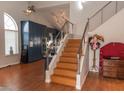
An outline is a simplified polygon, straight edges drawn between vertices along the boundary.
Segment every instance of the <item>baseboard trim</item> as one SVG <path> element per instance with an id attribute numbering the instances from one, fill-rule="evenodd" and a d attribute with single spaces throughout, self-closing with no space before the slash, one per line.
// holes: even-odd
<path id="1" fill-rule="evenodd" d="M 85 82 L 88 75 L 89 71 L 88 71 L 85 76 L 81 84 L 81 89 L 82 87 Z"/>
<path id="2" fill-rule="evenodd" d="M 0 65 L 0 68 L 3 68 L 9 66 L 20 64 L 20 62 L 15 62 L 8 64 Z"/>

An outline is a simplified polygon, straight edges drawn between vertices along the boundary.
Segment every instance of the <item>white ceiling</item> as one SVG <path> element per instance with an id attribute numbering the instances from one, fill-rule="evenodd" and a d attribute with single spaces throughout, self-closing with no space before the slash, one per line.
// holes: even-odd
<path id="1" fill-rule="evenodd" d="M 38 8 L 50 7 L 58 5 L 67 4 L 69 4 L 69 1 L 31 1 L 31 5 L 32 4 Z"/>
<path id="2" fill-rule="evenodd" d="M 61 11 L 64 11 L 66 17 L 69 18 L 69 4 L 65 4 L 63 5 L 59 5 L 51 7 L 43 8 L 42 8 L 39 10 L 42 16 L 46 19 L 47 19 L 48 22 L 52 24 L 50 25 L 54 27 L 60 28 L 61 28 L 62 25 L 60 25 L 60 27 L 58 27 L 58 25 L 56 23 L 55 19 L 53 18 L 53 14 L 54 12 L 56 16 L 57 15 L 61 14 Z M 62 24 L 63 24 L 63 23 L 62 22 Z"/>
<path id="3" fill-rule="evenodd" d="M 25 2 L 26 6 L 25 9 L 26 9 L 28 5 L 34 5 L 35 7 L 36 12 L 32 14 L 38 15 L 42 18 L 40 19 L 44 19 L 48 24 L 49 22 L 48 26 L 53 27 L 57 27 L 58 29 L 58 25 L 56 23 L 55 19 L 54 19 L 52 14 L 53 12 L 57 14 L 59 14 L 62 9 L 65 13 L 68 18 L 69 16 L 69 9 L 70 1 L 23 1 L 21 2 Z M 60 26 L 59 28 L 61 28 Z"/>

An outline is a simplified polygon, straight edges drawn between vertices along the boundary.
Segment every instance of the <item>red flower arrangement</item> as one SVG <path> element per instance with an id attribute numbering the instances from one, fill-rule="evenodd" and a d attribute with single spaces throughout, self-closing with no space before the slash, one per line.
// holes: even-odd
<path id="1" fill-rule="evenodd" d="M 101 36 L 96 34 L 94 35 L 93 36 L 89 38 L 89 41 L 91 48 L 92 49 L 94 54 L 93 61 L 92 71 L 97 71 L 98 70 L 96 64 L 96 49 L 100 48 L 100 46 L 101 42 L 100 44 L 101 41 L 104 42 L 104 38 Z"/>
<path id="2" fill-rule="evenodd" d="M 100 42 L 103 41 L 104 43 L 104 38 L 102 36 L 95 34 L 95 35 L 89 38 L 90 45 L 92 50 L 96 50 L 97 49 L 100 47 Z"/>

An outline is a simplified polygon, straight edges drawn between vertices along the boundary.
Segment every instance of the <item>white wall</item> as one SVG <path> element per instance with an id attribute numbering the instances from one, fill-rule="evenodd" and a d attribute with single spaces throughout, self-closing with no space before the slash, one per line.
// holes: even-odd
<path id="1" fill-rule="evenodd" d="M 118 2 L 113 1 L 110 3 L 100 11 L 98 12 L 100 13 L 98 13 L 93 17 L 90 19 L 89 24 L 89 31 L 92 31 L 98 27 L 103 23 L 113 16 L 115 13 L 119 11 L 123 8 L 124 8 L 124 2 L 122 1 L 116 1 Z"/>
<path id="2" fill-rule="evenodd" d="M 31 20 L 35 22 L 47 25 L 49 25 L 49 24 L 46 20 L 45 21 L 43 17 L 42 19 L 42 16 L 37 13 L 35 14 L 33 14 L 29 17 L 25 16 L 23 12 L 23 9 L 24 11 L 27 7 L 27 3 L 26 1 L 22 2 L 24 1 L 0 1 L 0 14 L 1 15 L 1 11 L 4 12 L 8 13 L 10 15 L 14 18 L 17 23 L 19 30 L 19 49 L 21 45 L 21 44 L 20 40 L 21 42 L 20 35 L 21 37 L 20 32 L 20 21 L 23 20 Z M 20 53 L 17 55 L 9 56 L 5 56 L 5 46 L 4 41 L 5 43 L 4 37 L 4 33 L 2 20 L 0 22 L 0 67 L 2 67 L 13 64 L 18 64 L 20 61 Z M 1 17 L 2 16 L 0 16 L 1 20 L 2 18 Z"/>
<path id="3" fill-rule="evenodd" d="M 79 31 L 83 30 L 82 29 L 82 19 L 81 21 L 82 17 L 82 14 L 83 10 L 80 10 L 78 7 L 78 2 L 74 1 L 73 1 L 71 2 L 70 3 L 70 20 L 73 24 L 74 22 L 74 29 L 72 33 L 76 36 L 78 36 L 79 35 L 80 37 Z"/>
<path id="4" fill-rule="evenodd" d="M 124 34 L 124 20 L 123 22 L 124 14 L 124 9 L 122 9 L 122 10 L 112 17 L 107 21 L 95 30 L 89 33 L 91 35 L 98 34 L 103 36 L 105 41 L 104 42 L 101 47 L 111 42 L 120 42 L 124 43 L 124 38 L 123 40 Z M 97 62 L 96 60 L 97 63 L 98 68 L 99 66 L 99 50 L 97 50 Z M 92 58 L 93 60 L 92 56 L 93 58 L 92 50 L 90 50 L 89 54 L 90 52 L 90 61 L 92 64 Z"/>
<path id="5" fill-rule="evenodd" d="M 71 2 L 70 3 L 70 19 L 75 25 L 74 32 L 73 30 L 74 35 L 79 36 L 79 37 L 82 36 L 86 22 L 87 22 L 87 18 L 91 16 L 92 15 L 107 3 L 107 0 L 106 2 L 104 1 L 99 1 L 101 2 L 97 1 L 89 1 L 84 3 L 83 5 L 83 9 L 81 10 L 78 8 L 77 1 L 73 1 Z"/>
<path id="6" fill-rule="evenodd" d="M 35 8 L 42 8 L 49 7 L 56 6 L 64 4 L 68 4 L 70 2 L 66 0 L 64 1 L 56 1 L 52 0 L 54 1 L 32 1 L 31 3 L 37 7 Z"/>

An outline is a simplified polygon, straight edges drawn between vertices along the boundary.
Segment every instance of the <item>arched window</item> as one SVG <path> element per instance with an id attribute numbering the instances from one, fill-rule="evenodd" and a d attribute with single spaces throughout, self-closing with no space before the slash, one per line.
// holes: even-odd
<path id="1" fill-rule="evenodd" d="M 5 55 L 10 55 L 19 53 L 18 52 L 18 29 L 17 25 L 15 21 L 11 16 L 6 13 L 4 13 L 4 22 L 5 36 Z"/>

